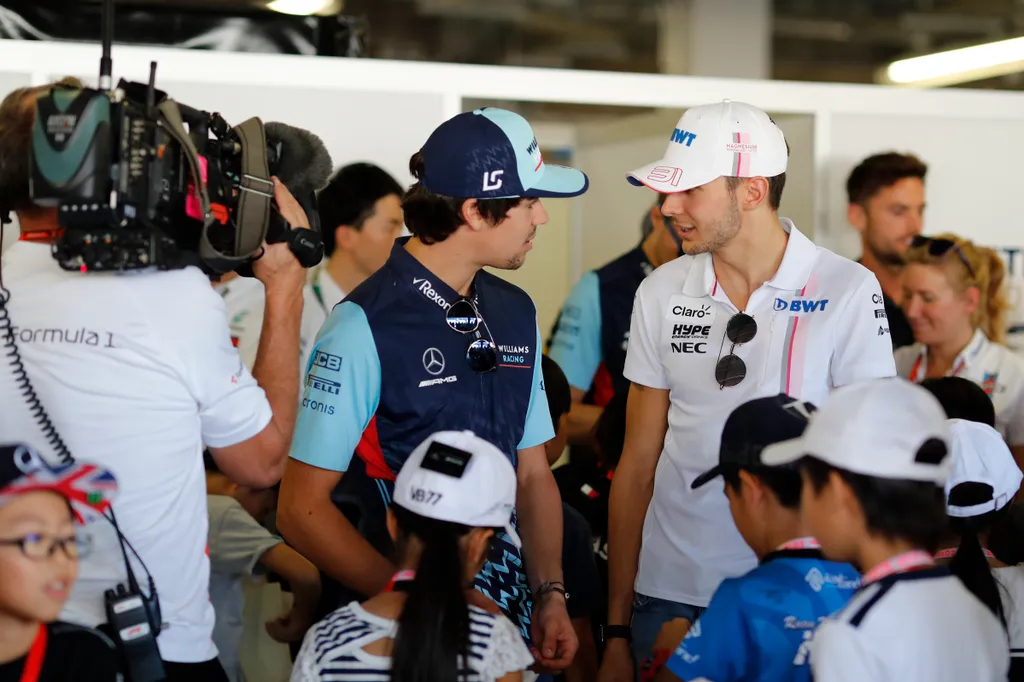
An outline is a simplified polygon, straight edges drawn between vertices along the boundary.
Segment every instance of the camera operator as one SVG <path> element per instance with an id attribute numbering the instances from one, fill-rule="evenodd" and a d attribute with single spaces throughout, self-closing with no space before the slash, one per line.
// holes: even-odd
<path id="1" fill-rule="evenodd" d="M 142 559 L 132 559 L 133 573 L 153 575 L 165 623 L 157 642 L 168 680 L 226 680 L 212 638 L 214 611 L 208 596 L 207 517 L 202 450 L 205 442 L 221 470 L 237 483 L 261 488 L 274 485 L 281 477 L 294 425 L 298 401 L 299 330 L 306 273 L 284 243 L 267 246 L 252 268 L 267 292 L 260 347 L 251 375 L 231 343 L 223 301 L 199 269 L 84 274 L 61 269 L 50 251 L 60 232 L 56 209 L 35 207 L 29 194 L 29 162 L 35 100 L 52 86 L 15 90 L 0 103 L 0 207 L 17 212 L 22 238 L 2 254 L 0 280 L 11 294 L 5 310 L 0 307 L 0 357 L 9 358 L 15 343 L 24 364 L 0 362 L 0 431 L 7 439 L 49 443 L 43 454 L 53 459 L 60 436 L 71 452 L 116 472 L 121 493 L 113 508 L 121 531 Z M 93 545 L 62 619 L 92 627 L 107 622 L 104 592 L 126 579 L 125 562 L 113 526 L 98 516 L 84 519 Z M 294 228 L 308 225 L 306 215 L 286 188 L 274 179 L 274 196 L 281 215 Z M 39 400 L 35 406 L 19 381 L 19 371 L 31 380 Z M 45 408 L 57 433 L 45 430 L 39 407 Z M 9 313 L 10 329 L 1 327 Z"/>

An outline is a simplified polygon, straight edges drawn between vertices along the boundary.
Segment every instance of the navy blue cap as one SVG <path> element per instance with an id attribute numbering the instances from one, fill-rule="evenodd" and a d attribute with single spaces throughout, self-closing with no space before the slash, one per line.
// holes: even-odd
<path id="1" fill-rule="evenodd" d="M 576 169 L 544 163 L 535 134 L 526 119 L 511 111 L 490 107 L 459 114 L 440 125 L 430 136 L 422 149 L 425 174 L 420 179 L 421 185 L 434 194 L 451 197 L 480 199 L 513 198 L 573 197 L 585 193 L 589 184 L 588 176 Z"/>
<path id="2" fill-rule="evenodd" d="M 817 409 L 814 405 L 781 393 L 775 396 L 753 399 L 738 406 L 727 418 L 721 438 L 719 464 L 697 477 L 691 485 L 691 489 L 697 489 L 722 474 L 722 465 L 731 465 L 745 468 L 764 465 L 761 458 L 762 452 L 767 446 L 798 438 L 802 435 L 809 421 L 809 416 Z"/>

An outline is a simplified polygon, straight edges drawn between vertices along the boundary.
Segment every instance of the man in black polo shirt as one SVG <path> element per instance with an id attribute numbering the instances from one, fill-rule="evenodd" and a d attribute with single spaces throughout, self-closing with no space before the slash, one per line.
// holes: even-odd
<path id="1" fill-rule="evenodd" d="M 569 415 L 567 433 L 571 445 L 590 445 L 595 426 L 603 408 L 616 393 L 627 390 L 629 385 L 623 374 L 634 296 L 642 280 L 655 269 L 682 254 L 680 243 L 671 226 L 667 224 L 660 211 L 666 195 L 658 194 L 658 204 L 651 207 L 644 223 L 650 222 L 651 228 L 636 247 L 599 268 L 584 274 L 570 293 L 559 314 L 549 350 L 549 356 L 559 364 L 570 383 L 573 405 Z"/>
<path id="2" fill-rule="evenodd" d="M 850 174 L 847 181 L 848 205 L 848 220 L 861 235 L 863 256 L 859 262 L 873 272 L 882 287 L 882 295 L 876 315 L 887 317 L 894 349 L 914 343 L 913 333 L 901 308 L 904 256 L 914 237 L 921 234 L 925 201 L 924 179 L 928 168 L 917 156 L 890 152 L 871 156 L 863 160 Z"/>
<path id="3" fill-rule="evenodd" d="M 537 663 L 558 670 L 570 664 L 578 643 L 567 614 L 560 559 L 562 534 L 561 503 L 543 445 L 554 436 L 542 379 L 540 339 L 534 303 L 526 293 L 481 268 L 518 269 L 533 245 L 534 232 L 549 219 L 539 198 L 576 196 L 587 190 L 587 176 L 573 169 L 544 164 L 532 129 L 522 116 L 504 110 L 488 108 L 457 115 L 437 128 L 409 164 L 417 181 L 402 200 L 405 219 L 413 238 L 398 240 L 387 263 L 336 306 L 317 337 L 280 499 L 279 526 L 290 542 L 323 571 L 363 596 L 377 594 L 393 575 L 384 518 L 396 473 L 415 446 L 437 430 L 470 430 L 503 450 L 518 470 L 517 523 L 522 528 L 523 554 L 500 533 L 475 587 L 496 602 L 535 644 Z M 356 526 L 331 501 L 337 487 L 345 504 L 355 508 Z"/>

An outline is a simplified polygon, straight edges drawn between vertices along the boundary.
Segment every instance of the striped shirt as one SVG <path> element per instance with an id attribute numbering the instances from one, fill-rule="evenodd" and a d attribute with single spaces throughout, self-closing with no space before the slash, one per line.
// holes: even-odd
<path id="1" fill-rule="evenodd" d="M 308 632 L 293 667 L 291 682 L 390 682 L 391 657 L 367 653 L 364 649 L 367 645 L 385 638 L 394 638 L 397 632 L 396 621 L 371 614 L 354 602 L 335 611 Z M 460 661 L 460 669 L 465 676 L 465 682 L 493 682 L 511 672 L 524 670 L 534 662 L 515 626 L 503 615 L 490 613 L 470 605 L 470 639 L 467 659 Z"/>

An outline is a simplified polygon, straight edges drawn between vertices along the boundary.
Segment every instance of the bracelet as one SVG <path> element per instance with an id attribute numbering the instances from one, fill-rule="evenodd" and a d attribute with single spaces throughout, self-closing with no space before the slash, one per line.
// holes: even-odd
<path id="1" fill-rule="evenodd" d="M 534 592 L 534 599 L 538 600 L 550 593 L 560 593 L 567 602 L 570 596 L 566 590 L 562 581 L 549 581 L 541 584 Z"/>

